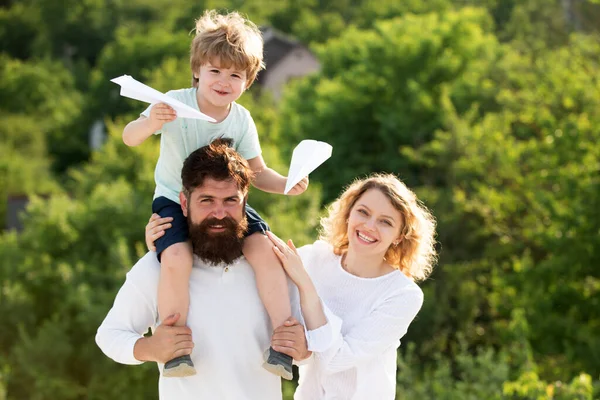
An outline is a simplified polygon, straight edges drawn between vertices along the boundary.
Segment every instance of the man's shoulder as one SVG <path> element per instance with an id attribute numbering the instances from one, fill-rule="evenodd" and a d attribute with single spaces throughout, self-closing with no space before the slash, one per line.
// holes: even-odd
<path id="1" fill-rule="evenodd" d="M 141 258 L 138 261 L 130 270 L 127 274 L 127 279 L 138 286 L 142 284 L 157 284 L 160 276 L 160 265 L 155 252 L 148 252 Z"/>

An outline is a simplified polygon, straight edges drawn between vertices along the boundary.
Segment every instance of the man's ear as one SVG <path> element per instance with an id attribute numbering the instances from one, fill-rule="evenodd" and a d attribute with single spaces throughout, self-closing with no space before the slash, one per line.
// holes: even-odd
<path id="1" fill-rule="evenodd" d="M 189 216 L 187 214 L 188 205 L 187 202 L 187 198 L 183 192 L 180 192 L 179 195 L 180 202 L 183 214 L 184 214 L 185 217 Z"/>

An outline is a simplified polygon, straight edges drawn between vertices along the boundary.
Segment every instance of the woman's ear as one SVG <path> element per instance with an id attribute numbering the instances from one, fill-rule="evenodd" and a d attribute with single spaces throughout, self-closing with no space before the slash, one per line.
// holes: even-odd
<path id="1" fill-rule="evenodd" d="M 403 238 L 403 236 L 398 237 L 393 243 L 392 241 L 393 246 L 397 246 L 402 242 Z"/>

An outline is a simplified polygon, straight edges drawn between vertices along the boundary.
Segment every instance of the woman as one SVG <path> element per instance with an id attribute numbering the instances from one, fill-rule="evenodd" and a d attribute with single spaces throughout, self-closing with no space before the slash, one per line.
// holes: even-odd
<path id="1" fill-rule="evenodd" d="M 397 347 L 422 305 L 423 293 L 414 281 L 422 281 L 429 275 L 435 260 L 434 240 L 435 222 L 430 213 L 401 181 L 391 174 L 377 174 L 352 183 L 329 208 L 328 216 L 321 221 L 322 229 L 319 241 L 296 250 L 290 239 L 287 244 L 270 233 L 275 252 L 287 273 L 299 289 L 300 301 L 310 349 L 316 347 L 327 350 L 314 352 L 311 358 L 300 366 L 300 380 L 295 395 L 296 400 L 331 399 L 395 399 Z M 151 222 L 146 235 L 161 224 Z"/>

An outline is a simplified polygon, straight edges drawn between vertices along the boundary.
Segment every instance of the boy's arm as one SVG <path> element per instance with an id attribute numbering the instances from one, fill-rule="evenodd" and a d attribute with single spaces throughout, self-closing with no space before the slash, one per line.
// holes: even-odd
<path id="1" fill-rule="evenodd" d="M 284 192 L 287 178 L 281 175 L 272 169 L 268 167 L 264 161 L 263 157 L 261 155 L 248 160 L 249 166 L 255 174 L 255 180 L 252 182 L 253 186 L 265 192 L 281 194 Z"/>
<path id="2" fill-rule="evenodd" d="M 155 132 L 161 129 L 165 123 L 176 119 L 176 114 L 175 110 L 166 104 L 160 103 L 152 106 L 149 117 L 141 116 L 138 119 L 131 122 L 126 126 L 123 132 L 123 142 L 129 146 L 136 146 L 142 143 Z"/>
<path id="3" fill-rule="evenodd" d="M 256 188 L 265 192 L 280 194 L 284 193 L 285 188 L 287 181 L 287 176 L 286 178 L 267 166 L 261 155 L 257 156 L 257 157 L 247 160 L 251 169 L 255 174 L 255 178 L 252 184 Z M 306 189 L 308 185 L 308 178 L 306 177 L 291 189 L 288 195 L 297 195 L 303 193 Z"/>

